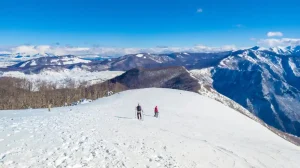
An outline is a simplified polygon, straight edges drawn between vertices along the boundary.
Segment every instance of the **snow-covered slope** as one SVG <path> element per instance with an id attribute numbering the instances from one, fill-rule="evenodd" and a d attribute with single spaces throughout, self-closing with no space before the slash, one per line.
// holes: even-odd
<path id="1" fill-rule="evenodd" d="M 275 133 L 279 136 L 299 146 L 300 146 L 300 139 L 296 136 L 289 134 L 283 132 L 277 129 L 272 126 L 267 124 L 261 119 L 256 116 L 248 110 L 236 102 L 229 98 L 223 95 L 216 91 L 213 87 L 213 81 L 211 72 L 214 68 L 204 68 L 206 69 L 196 70 L 191 70 L 190 72 L 191 76 L 199 81 L 200 87 L 199 91 L 197 92 L 202 95 L 210 98 L 220 102 L 225 105 L 235 110 L 248 117 L 264 126 L 269 129 Z"/>
<path id="2" fill-rule="evenodd" d="M 137 167 L 178 167 L 182 168 L 201 167 L 278 167 L 297 168 L 300 163 L 300 148 L 286 141 L 259 124 L 245 116 L 215 101 L 191 92 L 166 89 L 144 89 L 128 91 L 95 101 L 89 104 L 73 107 L 53 108 L 50 113 L 46 109 L 11 111 L 0 111 L 0 167 Z M 134 108 L 138 102 L 142 105 L 145 115 L 144 121 L 135 120 Z M 158 105 L 160 112 L 159 119 L 152 117 L 154 105 Z"/>
<path id="3" fill-rule="evenodd" d="M 44 70 L 37 74 L 26 74 L 22 72 L 16 71 L 11 71 L 0 73 L 0 77 L 12 77 L 16 78 L 25 79 L 33 83 L 33 90 L 37 90 L 38 86 L 44 83 L 55 85 L 57 89 L 58 88 L 77 87 L 82 84 L 87 85 L 91 85 L 100 83 L 113 78 L 122 74 L 124 73 L 121 71 L 96 71 L 92 72 L 88 71 L 79 68 L 75 68 L 73 69 L 62 69 L 58 71 L 48 70 Z"/>

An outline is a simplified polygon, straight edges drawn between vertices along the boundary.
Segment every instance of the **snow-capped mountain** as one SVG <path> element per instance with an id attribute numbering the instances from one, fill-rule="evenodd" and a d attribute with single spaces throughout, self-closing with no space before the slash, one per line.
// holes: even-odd
<path id="1" fill-rule="evenodd" d="M 125 71 L 134 68 L 138 67 L 151 68 L 157 67 L 176 66 L 184 66 L 189 69 L 199 69 L 217 65 L 220 61 L 234 51 L 227 51 L 229 52 L 211 53 L 181 53 L 159 54 L 142 53 L 136 54 L 131 54 L 116 58 L 106 57 L 101 57 L 98 55 L 86 55 L 76 56 L 72 55 L 60 56 L 56 56 L 49 54 L 22 55 L 22 54 L 9 55 L 5 54 L 0 55 L 0 61 L 3 65 L 2 67 L 8 66 L 14 64 L 11 62 L 17 62 L 11 67 L 20 69 L 14 69 L 23 71 L 32 72 L 36 71 L 37 67 L 41 68 L 46 67 L 54 70 L 61 67 L 70 66 L 65 68 L 75 68 L 69 65 L 78 65 L 75 67 L 80 67 L 87 70 L 83 65 L 88 64 L 88 66 L 91 71 L 108 70 L 118 70 Z M 300 46 L 288 47 L 281 47 L 265 48 L 256 46 L 250 49 L 252 50 L 264 52 L 272 54 L 283 55 L 287 55 L 300 56 Z"/>
<path id="2" fill-rule="evenodd" d="M 0 68 L 0 71 L 4 72 L 15 71 L 23 72 L 27 74 L 31 74 L 32 73 L 36 74 L 41 73 L 47 70 L 48 71 L 53 71 L 55 72 L 67 70 L 71 70 L 75 68 L 79 68 L 85 70 L 89 70 L 90 67 L 84 66 L 87 65 L 93 62 L 98 62 L 99 60 L 97 59 L 91 60 L 72 55 L 67 55 L 65 56 L 54 56 L 40 57 L 23 61 L 17 60 L 15 64 Z"/>
<path id="3" fill-rule="evenodd" d="M 2 55 L 0 52 L 0 68 L 6 68 L 15 65 L 14 67 L 19 67 L 17 66 L 24 68 L 27 64 L 28 63 L 27 67 L 38 66 L 59 66 L 75 64 L 82 63 L 88 63 L 92 61 L 97 61 L 104 60 L 109 58 L 111 57 L 102 57 L 98 55 L 92 54 L 72 55 L 56 55 L 44 53 L 31 55 L 18 53 L 16 54 L 3 53 Z M 21 64 L 23 63 L 24 65 Z"/>
<path id="4" fill-rule="evenodd" d="M 36 59 L 32 59 L 27 61 L 21 62 L 13 66 L 13 67 L 18 68 L 25 68 L 37 66 L 56 66 L 73 65 L 82 63 L 86 64 L 92 62 L 89 60 L 82 59 L 80 58 L 72 55 L 69 55 L 65 56 L 59 56 L 45 57 L 41 57 Z"/>
<path id="5" fill-rule="evenodd" d="M 213 66 L 217 64 L 223 58 L 231 52 L 222 52 L 220 53 L 182 53 L 160 54 L 152 54 L 146 53 L 134 54 L 128 55 L 114 59 L 111 60 L 110 65 L 110 69 L 113 70 L 121 70 L 125 71 L 134 68 L 138 67 L 151 68 L 159 67 L 178 66 L 183 66 L 189 69 L 192 68 L 203 68 Z"/>
<path id="6" fill-rule="evenodd" d="M 300 56 L 300 46 L 295 46 L 279 47 L 281 46 L 275 47 L 267 48 L 256 46 L 250 49 L 254 50 L 263 51 L 267 51 L 272 52 L 279 55 L 289 55 Z"/>
<path id="7" fill-rule="evenodd" d="M 288 132 L 300 136 L 300 89 L 300 57 L 292 55 L 280 55 L 276 53 L 253 49 L 247 49 L 234 52 L 220 62 L 218 66 L 212 67 L 206 70 L 207 74 L 203 76 L 208 79 L 202 81 L 210 86 L 220 93 L 230 98 L 244 107 L 256 115 L 268 124 L 286 132 Z"/>
<path id="8" fill-rule="evenodd" d="M 0 167 L 178 167 L 182 168 L 199 167 L 276 167 L 299 168 L 300 148 L 279 137 L 258 123 L 232 109 L 225 106 L 218 102 L 195 93 L 177 90 L 152 88 L 127 91 L 83 105 L 69 107 L 53 108 L 49 113 L 47 109 L 4 111 L 0 111 L 0 159 Z M 137 103 L 141 104 L 144 111 L 144 121 L 137 121 L 133 110 Z M 153 118 L 153 108 L 157 105 L 159 109 L 159 118 Z"/>
<path id="9" fill-rule="evenodd" d="M 213 66 L 218 64 L 218 62 L 228 55 L 231 52 L 222 52 L 220 53 L 181 53 L 161 54 L 157 54 L 143 53 L 126 55 L 118 58 L 98 57 L 94 59 L 90 57 L 82 57 L 70 55 L 64 56 L 55 56 L 41 57 L 24 61 L 19 62 L 13 65 L 4 68 L 0 68 L 0 71 L 19 71 L 23 72 L 27 74 L 34 73 L 39 73 L 46 69 L 47 70 L 60 71 L 64 69 L 69 69 L 78 68 L 89 71 L 101 71 L 105 70 L 122 71 L 130 70 L 130 69 L 138 67 L 151 68 L 159 67 L 178 66 L 184 66 L 188 68 L 199 68 L 197 69 Z"/>
<path id="10" fill-rule="evenodd" d="M 45 53 L 43 54 L 34 54 L 32 55 L 24 53 L 17 53 L 13 54 L 9 53 L 0 53 L 0 68 L 5 68 L 18 63 L 27 61 L 33 59 L 35 59 L 43 57 L 52 57 L 56 55 L 50 54 Z"/>

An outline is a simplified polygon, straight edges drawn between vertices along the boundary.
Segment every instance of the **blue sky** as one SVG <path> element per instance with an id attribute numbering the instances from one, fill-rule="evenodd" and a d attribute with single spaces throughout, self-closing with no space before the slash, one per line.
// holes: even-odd
<path id="1" fill-rule="evenodd" d="M 26 44 L 38 45 L 45 44 L 53 44 L 58 43 L 62 45 L 85 46 L 97 45 L 107 47 L 144 47 L 167 46 L 191 46 L 200 44 L 210 46 L 235 45 L 240 47 L 256 45 L 259 39 L 267 39 L 267 32 L 282 32 L 282 36 L 274 36 L 270 38 L 291 38 L 295 39 L 300 38 L 300 2 L 297 0 L 287 0 L 283 1 L 275 0 L 204 0 L 148 0 L 146 1 L 136 0 L 49 0 L 45 1 L 35 0 L 0 0 L 0 45 L 5 46 L 12 46 Z"/>

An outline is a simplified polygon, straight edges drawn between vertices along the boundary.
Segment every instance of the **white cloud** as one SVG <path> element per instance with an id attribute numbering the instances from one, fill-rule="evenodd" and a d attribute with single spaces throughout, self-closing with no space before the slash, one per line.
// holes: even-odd
<path id="1" fill-rule="evenodd" d="M 197 13 L 202 13 L 203 11 L 203 9 L 202 8 L 198 8 L 197 11 Z"/>
<path id="2" fill-rule="evenodd" d="M 24 45 L 20 46 L 17 47 L 13 48 L 12 49 L 12 53 L 26 53 L 32 55 L 32 54 L 36 54 L 37 53 L 37 49 L 36 51 L 35 46 L 29 46 Z"/>
<path id="3" fill-rule="evenodd" d="M 267 35 L 269 37 L 277 37 L 275 36 L 279 37 L 282 37 L 283 35 L 283 33 L 281 32 L 268 32 Z"/>
<path id="4" fill-rule="evenodd" d="M 29 45 L 23 45 L 3 50 L 3 52 L 8 53 L 14 54 L 31 55 L 39 54 L 43 56 L 47 54 L 60 55 L 78 55 L 82 56 L 86 55 L 90 55 L 113 56 L 120 56 L 128 54 L 145 53 L 150 53 L 157 54 L 177 52 L 217 52 L 224 51 L 235 50 L 238 48 L 234 45 L 227 45 L 219 47 L 211 47 L 203 45 L 198 45 L 191 47 L 167 47 L 169 46 L 159 47 L 161 46 L 150 48 L 128 48 L 106 47 L 101 47 L 97 46 L 93 47 L 79 47 L 59 46 L 41 45 L 37 46 Z M 0 53 L 2 52 L 0 49 Z"/>
<path id="5" fill-rule="evenodd" d="M 257 44 L 271 47 L 284 46 L 293 46 L 300 45 L 300 39 L 290 38 L 286 38 L 276 39 L 272 38 L 270 39 L 262 39 L 257 42 L 259 43 Z"/>
<path id="6" fill-rule="evenodd" d="M 256 38 L 252 38 L 254 37 L 250 38 L 251 41 L 256 41 Z"/>
<path id="7" fill-rule="evenodd" d="M 194 50 L 196 52 L 215 52 L 226 51 L 235 50 L 238 48 L 234 45 L 227 45 L 219 47 L 211 47 L 203 45 L 198 45 L 193 48 L 191 49 Z"/>
<path id="8" fill-rule="evenodd" d="M 229 45 L 220 47 L 210 47 L 202 45 L 195 45 L 197 46 L 189 47 L 169 47 L 165 46 L 163 47 L 143 48 L 100 48 L 102 47 L 92 48 L 90 51 L 90 53 L 94 53 L 107 56 L 119 56 L 128 54 L 145 53 L 161 54 L 165 53 L 180 52 L 216 52 L 233 50 L 237 49 L 237 47 L 233 45 Z"/>
<path id="9" fill-rule="evenodd" d="M 40 45 L 36 46 L 32 45 L 22 45 L 10 49 L 12 54 L 16 54 L 18 53 L 22 54 L 35 55 L 35 54 L 46 55 L 47 53 L 57 55 L 58 55 L 77 54 L 81 52 L 83 53 L 89 50 L 90 48 L 69 47 L 54 46 L 46 45 Z"/>

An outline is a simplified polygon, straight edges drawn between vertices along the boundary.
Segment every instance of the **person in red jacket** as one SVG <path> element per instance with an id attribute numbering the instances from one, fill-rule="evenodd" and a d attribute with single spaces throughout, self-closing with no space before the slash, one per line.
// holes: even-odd
<path id="1" fill-rule="evenodd" d="M 154 110 L 154 114 L 155 112 L 154 117 L 158 118 L 158 107 L 156 106 Z"/>

